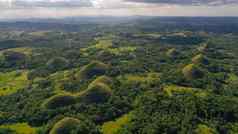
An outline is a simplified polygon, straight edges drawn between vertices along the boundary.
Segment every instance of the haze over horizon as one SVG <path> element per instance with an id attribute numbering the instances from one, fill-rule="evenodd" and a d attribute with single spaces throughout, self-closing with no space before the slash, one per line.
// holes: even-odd
<path id="1" fill-rule="evenodd" d="M 238 0 L 0 0 L 0 13 L 1 11 L 0 19 L 7 19 L 30 18 L 59 18 L 63 17 L 86 16 L 131 16 L 135 15 L 152 16 L 238 16 Z"/>

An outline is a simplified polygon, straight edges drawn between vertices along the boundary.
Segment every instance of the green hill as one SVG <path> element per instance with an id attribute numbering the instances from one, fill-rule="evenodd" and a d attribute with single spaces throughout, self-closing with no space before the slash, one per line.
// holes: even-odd
<path id="1" fill-rule="evenodd" d="M 80 93 L 80 95 L 78 97 L 81 102 L 92 103 L 102 103 L 108 100 L 109 98 L 112 94 L 111 88 L 107 85 L 103 83 L 96 83 L 94 84 L 89 86 L 88 89 Z"/>
<path id="2" fill-rule="evenodd" d="M 89 79 L 95 76 L 97 76 L 104 75 L 109 68 L 109 66 L 101 62 L 97 61 L 94 61 L 90 63 L 82 68 L 76 75 L 77 78 L 82 79 Z"/>
<path id="3" fill-rule="evenodd" d="M 79 130 L 79 129 L 81 125 L 81 121 L 77 119 L 68 117 L 67 117 L 65 118 L 64 118 L 56 123 L 50 131 L 49 134 L 71 134 L 71 133 L 79 131 L 79 132 L 84 133 L 83 130 Z M 86 127 L 85 125 L 84 127 Z"/>
<path id="4" fill-rule="evenodd" d="M 58 94 L 60 95 L 55 95 L 51 97 L 47 100 L 45 101 L 43 105 L 44 107 L 49 109 L 53 109 L 66 106 L 71 105 L 75 103 L 76 103 L 76 98 L 73 96 L 69 94 Z"/>
<path id="5" fill-rule="evenodd" d="M 185 66 L 182 71 L 185 78 L 189 80 L 200 78 L 201 78 L 205 75 L 204 74 L 202 71 L 197 65 L 193 64 L 188 64 L 190 65 Z"/>
<path id="6" fill-rule="evenodd" d="M 195 64 L 205 64 L 205 65 L 209 63 L 209 61 L 207 57 L 201 54 L 200 54 L 196 55 L 196 56 L 192 58 L 192 62 Z"/>

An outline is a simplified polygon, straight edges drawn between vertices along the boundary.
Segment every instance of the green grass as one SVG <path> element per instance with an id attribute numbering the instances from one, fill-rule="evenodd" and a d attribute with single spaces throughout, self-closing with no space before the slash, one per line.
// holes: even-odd
<path id="1" fill-rule="evenodd" d="M 125 53 L 130 53 L 135 51 L 136 49 L 136 47 L 127 46 L 129 47 L 125 47 L 113 48 L 108 48 L 107 51 L 115 55 L 121 55 Z"/>
<path id="2" fill-rule="evenodd" d="M 200 54 L 196 55 L 196 56 L 192 58 L 192 62 L 195 64 L 208 64 L 208 58 L 202 54 Z"/>
<path id="3" fill-rule="evenodd" d="M 78 95 L 78 99 L 80 102 L 93 103 L 103 103 L 107 101 L 113 93 L 112 92 L 111 88 L 107 85 L 103 83 L 97 83 L 93 84 L 89 84 L 91 85 L 85 90 L 77 94 Z"/>
<path id="4" fill-rule="evenodd" d="M 200 97 L 206 97 L 208 94 L 208 92 L 204 91 L 202 91 L 202 89 L 188 87 L 184 87 L 175 85 L 168 85 L 164 87 L 163 90 L 168 96 L 173 96 L 173 94 L 180 93 L 188 93 L 193 94 Z"/>
<path id="5" fill-rule="evenodd" d="M 86 48 L 81 49 L 81 51 L 86 52 L 86 51 L 90 51 L 92 49 L 98 49 L 105 50 L 111 47 L 112 47 L 112 40 L 110 39 L 98 39 L 98 43 L 96 45 L 90 46 Z"/>
<path id="6" fill-rule="evenodd" d="M 145 73 L 147 74 L 135 75 L 130 75 L 130 74 L 123 76 L 125 78 L 130 82 L 136 81 L 141 82 L 146 82 L 151 81 L 155 79 L 159 79 L 159 74 L 157 73 Z"/>
<path id="7" fill-rule="evenodd" d="M 62 90 L 62 83 L 65 81 L 71 80 L 69 79 L 74 75 L 72 74 L 73 70 L 67 70 L 65 71 L 60 71 L 50 75 L 49 78 L 52 82 L 53 80 L 53 85 L 55 90 L 58 91 Z"/>
<path id="8" fill-rule="evenodd" d="M 0 128 L 4 128 L 12 130 L 16 132 L 16 134 L 36 134 L 36 130 L 37 129 L 33 128 L 26 123 L 17 123 L 15 124 L 1 125 Z"/>
<path id="9" fill-rule="evenodd" d="M 108 86 L 111 86 L 113 82 L 113 80 L 111 78 L 104 75 L 102 76 L 100 76 L 95 79 L 95 80 L 90 83 L 88 87 L 94 86 L 95 84 L 102 83 Z"/>
<path id="10" fill-rule="evenodd" d="M 97 51 L 100 50 L 108 52 L 115 55 L 119 55 L 126 54 L 132 52 L 134 52 L 136 49 L 136 47 L 128 46 L 125 47 L 113 46 L 112 39 L 108 38 L 104 39 L 106 38 L 100 38 L 102 39 L 97 39 L 98 41 L 99 42 L 95 45 L 85 48 L 81 49 L 81 51 L 82 51 L 84 55 L 88 55 L 88 52 L 92 51 L 93 52 L 97 50 Z"/>
<path id="11" fill-rule="evenodd" d="M 23 89 L 23 88 L 28 86 L 29 82 L 27 79 L 27 71 L 11 71 L 13 72 L 1 73 L 0 74 L 0 96 L 8 95 L 16 92 L 21 89 Z"/>
<path id="12" fill-rule="evenodd" d="M 99 43 L 94 46 L 95 48 L 100 49 L 106 49 L 112 47 L 112 40 L 108 39 L 106 40 L 100 40 Z"/>
<path id="13" fill-rule="evenodd" d="M 133 36 L 140 37 L 150 37 L 157 38 L 161 37 L 161 34 L 157 33 L 148 33 L 146 34 L 136 34 Z"/>
<path id="14" fill-rule="evenodd" d="M 205 75 L 204 73 L 198 65 L 194 64 L 190 64 L 186 66 L 182 69 L 182 72 L 184 76 L 187 80 L 192 80 L 201 78 Z"/>
<path id="15" fill-rule="evenodd" d="M 86 80 L 91 78 L 95 76 L 97 76 L 104 75 L 109 68 L 109 66 L 108 65 L 103 63 L 99 61 L 91 61 L 90 63 L 82 67 L 79 72 L 78 72 L 74 75 L 78 78 L 76 79 L 82 80 Z"/>
<path id="16" fill-rule="evenodd" d="M 67 117 L 64 118 L 56 123 L 53 127 L 49 133 L 50 134 L 73 134 L 73 131 L 76 134 L 76 131 L 75 130 L 82 132 L 82 130 L 84 134 L 86 126 L 84 126 L 82 125 L 81 121 L 75 118 Z M 80 128 L 80 130 L 76 130 L 78 129 Z M 83 126 L 83 128 L 81 127 Z"/>
<path id="17" fill-rule="evenodd" d="M 38 31 L 36 32 L 32 32 L 28 34 L 35 37 L 43 37 L 47 35 L 50 31 Z"/>
<path id="18" fill-rule="evenodd" d="M 213 134 L 218 133 L 213 129 L 211 128 L 206 125 L 201 124 L 199 125 L 198 126 L 196 130 L 195 129 L 195 134 Z"/>
<path id="19" fill-rule="evenodd" d="M 102 133 L 105 134 L 116 134 L 120 128 L 121 128 L 129 122 L 131 118 L 130 119 L 131 113 L 127 114 L 126 114 L 119 118 L 114 121 L 105 122 L 102 126 Z"/>
<path id="20" fill-rule="evenodd" d="M 4 54 L 2 53 L 8 51 L 12 51 L 22 53 L 26 55 L 31 55 L 33 52 L 33 48 L 27 47 L 19 47 L 17 48 L 13 48 L 7 49 L 0 51 L 0 55 Z"/>
<path id="21" fill-rule="evenodd" d="M 76 103 L 76 98 L 75 96 L 68 93 L 60 93 L 62 94 L 58 94 L 53 96 L 46 100 L 45 101 L 42 106 L 48 109 L 54 109 L 56 108 L 68 106 Z"/>
<path id="22" fill-rule="evenodd" d="M 230 73 L 232 74 L 229 74 L 229 78 L 228 78 L 227 82 L 232 82 L 230 83 L 234 82 L 238 82 L 238 76 L 234 74 Z"/>
<path id="23" fill-rule="evenodd" d="M 141 74 L 135 75 L 129 74 L 121 76 L 118 77 L 119 80 L 123 83 L 127 85 L 131 85 L 135 84 L 138 85 L 136 84 L 140 85 L 141 88 L 147 88 L 152 86 L 150 85 L 154 85 L 159 83 L 160 81 L 160 74 L 158 73 L 144 73 L 146 74 Z"/>
<path id="24" fill-rule="evenodd" d="M 169 49 L 166 53 L 167 56 L 173 58 L 179 55 L 179 51 L 178 51 L 174 48 L 170 48 L 172 49 Z"/>

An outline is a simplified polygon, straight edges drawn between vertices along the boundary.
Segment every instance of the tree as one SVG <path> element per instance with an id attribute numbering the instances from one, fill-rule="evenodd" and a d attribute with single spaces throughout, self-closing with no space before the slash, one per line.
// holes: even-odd
<path id="1" fill-rule="evenodd" d="M 5 61 L 5 66 L 8 67 L 24 67 L 25 65 L 26 55 L 22 53 L 13 51 L 5 51 L 3 54 Z"/>
<path id="2" fill-rule="evenodd" d="M 47 63 L 46 65 L 48 70 L 49 69 L 51 72 L 54 72 L 62 70 L 67 68 L 69 64 L 68 60 L 62 57 L 57 57 L 50 59 Z"/>

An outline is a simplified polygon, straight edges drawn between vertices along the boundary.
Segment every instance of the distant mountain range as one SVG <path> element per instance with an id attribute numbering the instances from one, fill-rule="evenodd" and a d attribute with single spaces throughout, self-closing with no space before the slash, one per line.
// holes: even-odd
<path id="1" fill-rule="evenodd" d="M 31 30 L 35 29 L 40 30 L 50 30 L 48 29 L 59 30 L 76 31 L 84 29 L 85 30 L 90 27 L 95 27 L 95 29 L 98 25 L 107 27 L 109 26 L 113 26 L 117 25 L 121 27 L 125 27 L 130 28 L 136 27 L 140 29 L 157 32 L 161 31 L 182 30 L 201 31 L 219 33 L 238 33 L 238 17 L 159 17 L 137 16 L 125 17 L 103 16 L 98 16 L 84 17 L 71 17 L 52 19 L 39 19 L 35 18 L 27 19 L 18 19 L 4 20 L 0 20 L 0 29 L 14 29 Z"/>
<path id="2" fill-rule="evenodd" d="M 113 23 L 115 24 L 122 23 L 130 21 L 138 20 L 145 20 L 150 19 L 155 17 L 143 16 L 124 16 L 120 17 L 116 16 L 80 16 L 78 17 L 73 17 L 55 18 L 36 18 L 18 19 L 0 19 L 0 22 L 31 22 L 56 23 L 73 24 L 86 24 L 91 23 L 104 24 Z"/>

